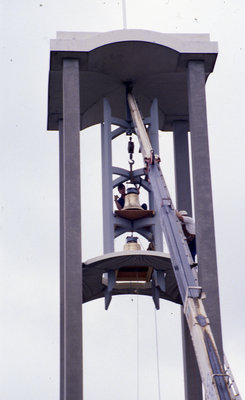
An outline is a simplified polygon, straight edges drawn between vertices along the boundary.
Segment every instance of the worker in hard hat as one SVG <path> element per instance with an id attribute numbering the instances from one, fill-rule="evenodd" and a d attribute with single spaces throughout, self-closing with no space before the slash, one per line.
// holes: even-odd
<path id="1" fill-rule="evenodd" d="M 182 228 L 188 244 L 191 255 L 192 255 L 193 261 L 195 261 L 196 251 L 196 239 L 195 222 L 193 218 L 189 216 L 188 215 L 187 211 L 183 210 L 179 211 L 175 211 L 178 218 L 181 222 Z"/>

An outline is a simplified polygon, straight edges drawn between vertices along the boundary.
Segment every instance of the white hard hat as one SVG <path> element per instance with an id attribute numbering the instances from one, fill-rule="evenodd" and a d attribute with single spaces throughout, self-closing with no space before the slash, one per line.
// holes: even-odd
<path id="1" fill-rule="evenodd" d="M 183 210 L 179 211 L 179 213 L 181 216 L 185 216 L 188 215 L 187 211 Z"/>

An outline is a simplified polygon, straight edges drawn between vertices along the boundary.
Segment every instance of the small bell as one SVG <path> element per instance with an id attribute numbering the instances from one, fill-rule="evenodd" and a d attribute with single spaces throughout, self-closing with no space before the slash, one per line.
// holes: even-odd
<path id="1" fill-rule="evenodd" d="M 138 245 L 137 240 L 138 238 L 133 236 L 130 236 L 126 237 L 126 244 L 125 244 L 123 249 L 125 250 L 123 251 L 127 251 L 129 250 L 133 251 L 137 250 L 141 250 L 141 248 L 139 244 Z"/>
<path id="2" fill-rule="evenodd" d="M 127 189 L 127 193 L 125 196 L 125 203 L 123 209 L 124 210 L 142 210 L 142 208 L 140 205 L 139 201 L 139 197 L 138 190 L 135 188 L 129 188 Z"/>

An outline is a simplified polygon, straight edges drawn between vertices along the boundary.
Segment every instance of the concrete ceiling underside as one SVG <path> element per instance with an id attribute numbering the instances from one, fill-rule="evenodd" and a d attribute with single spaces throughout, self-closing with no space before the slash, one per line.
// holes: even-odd
<path id="1" fill-rule="evenodd" d="M 58 33 L 58 39 L 51 41 L 51 51 L 49 81 L 48 116 L 48 130 L 58 130 L 58 123 L 63 117 L 62 86 L 62 65 L 65 58 L 79 59 L 80 71 L 80 95 L 81 129 L 103 122 L 103 97 L 107 98 L 111 106 L 113 118 L 126 119 L 126 84 L 131 84 L 141 112 L 144 119 L 149 116 L 151 104 L 154 98 L 158 98 L 159 112 L 159 129 L 167 131 L 172 129 L 173 120 L 188 120 L 187 71 L 188 62 L 192 60 L 203 60 L 205 65 L 206 79 L 213 70 L 217 55 L 217 43 L 209 41 L 208 35 L 187 35 L 163 34 L 154 32 L 133 30 L 126 30 L 102 33 Z"/>
<path id="2" fill-rule="evenodd" d="M 82 264 L 83 276 L 83 303 L 103 297 L 106 287 L 102 282 L 103 273 L 113 270 L 115 271 L 129 266 L 133 266 L 137 267 L 144 266 L 158 270 L 164 271 L 166 283 L 166 292 L 160 291 L 160 298 L 180 304 L 182 303 L 170 258 L 167 254 L 161 252 L 151 251 L 126 251 L 106 254 L 87 261 Z M 112 289 L 112 295 L 133 294 L 147 295 L 152 296 L 152 288 L 136 290 L 133 288 L 128 287 L 127 289 Z"/>

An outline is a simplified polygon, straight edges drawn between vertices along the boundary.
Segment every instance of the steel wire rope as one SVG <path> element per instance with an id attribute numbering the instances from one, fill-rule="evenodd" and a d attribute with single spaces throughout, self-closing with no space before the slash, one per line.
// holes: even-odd
<path id="1" fill-rule="evenodd" d="M 160 375 L 159 358 L 159 351 L 158 334 L 158 330 L 157 319 L 156 308 L 154 307 L 155 325 L 155 333 L 156 345 L 156 349 L 157 367 L 157 372 L 158 390 L 158 399 L 161 400 L 160 380 Z"/>
<path id="2" fill-rule="evenodd" d="M 156 309 L 154 306 L 154 313 L 155 329 L 155 333 L 156 351 L 157 371 L 157 375 L 158 393 L 158 400 L 161 400 L 160 375 L 160 371 L 159 354 L 159 350 L 158 335 L 158 331 L 157 318 Z M 139 237 L 139 240 L 141 247 L 145 250 L 142 242 Z M 139 318 L 138 315 L 138 304 L 137 307 L 137 319 Z M 137 302 L 139 297 L 137 294 Z M 138 328 L 138 321 L 137 323 L 137 330 Z M 138 396 L 137 399 L 138 400 L 139 400 Z M 139 349 L 136 350 L 139 351 Z M 138 355 L 137 357 L 139 357 Z"/>
<path id="3" fill-rule="evenodd" d="M 140 351 L 139 346 L 139 296 L 137 292 L 136 306 L 137 318 L 137 400 L 139 400 L 139 349 Z"/>
<path id="4" fill-rule="evenodd" d="M 139 344 L 139 295 L 137 291 L 136 305 L 137 325 L 137 362 L 137 400 L 139 400 L 139 372 L 140 364 L 139 353 L 140 349 Z M 142 248 L 145 251 L 144 246 L 140 238 L 139 237 L 139 241 Z M 137 271 L 137 282 L 139 282 L 139 278 L 138 273 Z"/>
<path id="5" fill-rule="evenodd" d="M 139 400 L 139 296 L 137 292 L 136 294 L 136 334 L 136 399 Z M 136 275 L 137 276 L 137 280 L 135 281 L 139 282 L 138 275 L 138 271 Z M 132 300 L 133 302 L 133 299 Z"/>

